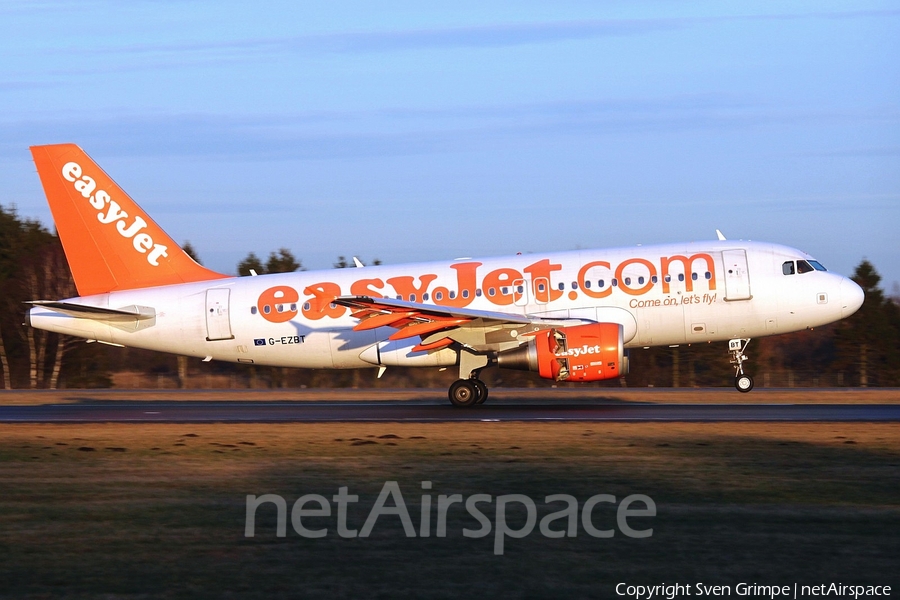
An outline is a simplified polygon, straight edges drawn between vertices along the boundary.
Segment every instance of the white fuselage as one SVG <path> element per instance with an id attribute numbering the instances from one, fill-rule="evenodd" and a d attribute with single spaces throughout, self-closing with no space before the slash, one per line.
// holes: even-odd
<path id="1" fill-rule="evenodd" d="M 765 336 L 801 330 L 833 322 L 857 310 L 862 294 L 852 280 L 821 270 L 785 275 L 782 266 L 786 261 L 811 260 L 805 253 L 780 245 L 751 242 L 719 241 L 581 251 L 265 275 L 111 292 L 107 294 L 74 298 L 67 302 L 114 309 L 141 306 L 156 317 L 132 322 L 79 318 L 41 307 L 31 308 L 29 318 L 34 327 L 111 343 L 205 358 L 277 366 L 320 368 L 360 368 L 378 364 L 447 365 L 457 361 L 456 353 L 447 349 L 429 353 L 409 351 L 419 340 L 405 340 L 377 353 L 370 350 L 396 330 L 387 327 L 354 332 L 357 321 L 344 306 L 319 305 L 315 291 L 322 297 L 349 295 L 395 298 L 413 302 L 536 317 L 622 323 L 626 347 L 662 346 Z"/>

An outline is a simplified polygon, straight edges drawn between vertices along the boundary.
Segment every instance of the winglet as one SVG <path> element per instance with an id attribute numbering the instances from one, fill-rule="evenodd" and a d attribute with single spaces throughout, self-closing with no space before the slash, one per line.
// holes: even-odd
<path id="1" fill-rule="evenodd" d="M 30 147 L 79 295 L 90 295 L 122 290 L 219 279 L 228 277 L 205 268 L 195 262 L 80 148 L 72 143 Z"/>
<path id="2" fill-rule="evenodd" d="M 718 229 L 716 229 L 716 231 L 717 237 L 719 241 L 724 241 L 727 239 L 726 238 L 722 232 Z"/>

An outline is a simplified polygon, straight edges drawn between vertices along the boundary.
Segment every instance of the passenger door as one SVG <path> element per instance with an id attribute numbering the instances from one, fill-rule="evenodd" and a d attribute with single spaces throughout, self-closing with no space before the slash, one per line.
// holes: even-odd
<path id="1" fill-rule="evenodd" d="M 230 324 L 229 308 L 230 298 L 230 289 L 224 288 L 215 288 L 207 290 L 206 297 L 206 309 L 207 341 L 228 340 L 234 338 Z"/>
<path id="2" fill-rule="evenodd" d="M 747 258 L 746 251 L 742 249 L 736 250 L 724 250 L 722 253 L 725 272 L 725 301 L 733 301 L 748 300 L 752 298 L 751 292 Z"/>

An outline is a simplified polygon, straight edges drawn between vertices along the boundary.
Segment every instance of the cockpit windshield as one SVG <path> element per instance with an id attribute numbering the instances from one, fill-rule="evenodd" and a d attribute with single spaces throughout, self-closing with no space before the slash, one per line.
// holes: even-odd
<path id="1" fill-rule="evenodd" d="M 782 271 L 784 275 L 804 274 L 814 271 L 826 271 L 825 267 L 818 262 L 813 260 L 801 260 L 794 261 L 785 261 L 782 266 Z"/>
<path id="2" fill-rule="evenodd" d="M 818 262 L 813 260 L 809 260 L 811 261 L 808 261 L 810 265 L 812 265 L 815 270 L 820 271 L 827 271 L 827 269 L 822 265 Z"/>

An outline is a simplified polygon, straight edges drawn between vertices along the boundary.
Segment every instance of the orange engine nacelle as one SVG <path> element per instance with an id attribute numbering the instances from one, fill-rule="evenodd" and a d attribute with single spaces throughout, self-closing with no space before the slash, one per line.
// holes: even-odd
<path id="1" fill-rule="evenodd" d="M 595 323 L 586 325 L 544 330 L 536 333 L 533 340 L 515 349 L 498 354 L 498 367 L 535 371 L 542 377 L 559 381 L 596 381 L 620 377 L 628 373 L 628 360 L 623 347 L 623 327 L 615 323 Z"/>

